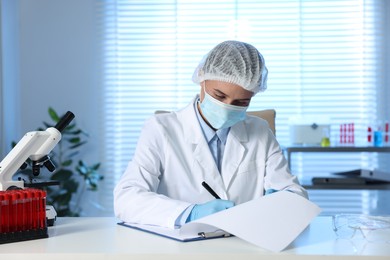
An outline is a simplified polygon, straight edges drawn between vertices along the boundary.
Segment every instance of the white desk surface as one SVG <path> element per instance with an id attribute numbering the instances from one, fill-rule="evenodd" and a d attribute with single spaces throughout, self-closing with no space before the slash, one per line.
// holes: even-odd
<path id="1" fill-rule="evenodd" d="M 355 259 L 359 255 L 358 259 L 390 259 L 390 243 L 378 242 L 374 243 L 361 240 L 354 241 L 342 239 L 337 239 L 331 227 L 331 217 L 317 217 L 305 231 L 286 249 L 279 253 L 270 252 L 235 237 L 224 238 L 190 242 L 184 243 L 165 238 L 117 225 L 117 219 L 111 218 L 95 217 L 97 218 L 84 217 L 80 218 L 58 218 L 54 226 L 49 228 L 49 238 L 0 245 L 0 259 L 27 260 L 64 259 L 68 260 L 77 259 L 128 259 L 194 259 L 198 260 L 211 259 L 238 259 L 245 260 L 250 259 L 342 259 Z"/>

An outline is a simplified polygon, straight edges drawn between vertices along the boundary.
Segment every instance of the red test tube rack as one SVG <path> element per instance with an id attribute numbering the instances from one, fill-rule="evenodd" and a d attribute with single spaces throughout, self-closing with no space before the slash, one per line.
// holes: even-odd
<path id="1" fill-rule="evenodd" d="M 347 124 L 340 124 L 340 131 L 339 138 L 340 136 L 339 144 L 342 145 L 354 145 L 355 141 L 355 128 L 354 123 L 349 123 Z"/>
<path id="2" fill-rule="evenodd" d="M 19 190 L 0 191 L 0 244 L 43 238 L 48 238 L 48 232 L 46 220 L 46 192 L 38 189 L 23 189 Z"/>

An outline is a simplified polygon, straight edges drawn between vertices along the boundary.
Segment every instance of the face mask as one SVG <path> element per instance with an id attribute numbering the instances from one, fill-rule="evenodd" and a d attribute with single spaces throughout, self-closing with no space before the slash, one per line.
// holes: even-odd
<path id="1" fill-rule="evenodd" d="M 206 92 L 204 87 L 204 98 L 200 105 L 202 113 L 214 129 L 218 129 L 227 128 L 232 126 L 238 122 L 244 120 L 246 117 L 246 111 L 248 107 L 237 106 L 226 104 L 214 98 Z"/>

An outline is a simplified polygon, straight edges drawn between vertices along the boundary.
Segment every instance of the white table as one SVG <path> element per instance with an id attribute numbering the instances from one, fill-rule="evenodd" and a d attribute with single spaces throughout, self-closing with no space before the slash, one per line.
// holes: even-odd
<path id="1" fill-rule="evenodd" d="M 270 252 L 235 237 L 183 243 L 132 229 L 119 226 L 115 218 L 98 218 L 58 218 L 54 227 L 49 227 L 49 238 L 0 245 L 0 259 L 5 260 L 64 259 L 68 260 L 79 259 L 125 259 L 129 260 L 140 259 L 194 259 L 198 260 L 209 259 L 239 259 L 244 260 L 259 259 L 355 259 L 359 255 L 359 259 L 390 259 L 390 243 L 372 243 L 361 240 L 356 241 L 337 239 L 331 227 L 331 217 L 317 217 L 305 231 L 285 250 L 280 253 Z"/>

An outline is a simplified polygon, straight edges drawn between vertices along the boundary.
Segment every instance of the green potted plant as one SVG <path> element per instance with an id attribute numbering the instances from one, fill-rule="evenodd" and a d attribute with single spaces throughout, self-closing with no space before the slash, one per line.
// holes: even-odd
<path id="1" fill-rule="evenodd" d="M 100 163 L 89 165 L 79 158 L 81 150 L 87 142 L 88 134 L 76 126 L 75 119 L 62 131 L 62 137 L 60 141 L 50 154 L 50 158 L 56 168 L 55 172 L 49 173 L 43 167 L 39 176 L 34 177 L 32 173 L 31 162 L 26 163 L 30 166 L 25 169 L 20 171 L 17 176 L 30 183 L 39 183 L 43 181 L 59 181 L 58 185 L 51 185 L 44 188 L 47 192 L 47 204 L 54 206 L 58 216 L 80 216 L 82 209 L 80 206 L 80 201 L 83 195 L 86 190 L 97 191 L 99 182 L 104 178 L 98 171 L 100 167 Z M 49 107 L 48 112 L 53 124 L 43 122 L 46 128 L 50 127 L 56 124 L 61 119 L 53 108 Z M 43 128 L 39 128 L 38 131 L 43 131 Z"/>

